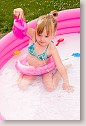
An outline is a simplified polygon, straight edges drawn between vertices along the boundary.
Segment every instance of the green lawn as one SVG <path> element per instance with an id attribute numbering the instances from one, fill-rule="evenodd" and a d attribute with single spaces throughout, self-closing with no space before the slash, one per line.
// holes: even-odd
<path id="1" fill-rule="evenodd" d="M 59 11 L 62 10 L 74 8 L 79 8 L 80 6 L 80 0 L 40 0 L 42 1 L 38 0 L 22 0 L 24 1 L 20 0 L 0 0 L 0 31 L 1 33 L 5 32 L 9 31 L 7 32 L 11 31 L 13 23 L 13 12 L 14 8 L 23 8 L 23 9 L 25 13 L 26 20 L 27 22 L 36 18 L 43 14 L 46 14 L 50 12 L 50 11 L 55 9 Z"/>

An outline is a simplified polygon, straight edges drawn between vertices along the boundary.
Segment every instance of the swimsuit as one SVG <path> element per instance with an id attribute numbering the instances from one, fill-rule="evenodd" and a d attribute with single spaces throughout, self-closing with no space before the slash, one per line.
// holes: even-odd
<path id="1" fill-rule="evenodd" d="M 28 51 L 31 55 L 35 56 L 39 59 L 41 60 L 45 60 L 51 56 L 49 56 L 47 54 L 47 50 L 49 46 L 49 44 L 48 44 L 44 53 L 37 55 L 34 47 L 34 43 L 32 44 L 28 47 Z"/>

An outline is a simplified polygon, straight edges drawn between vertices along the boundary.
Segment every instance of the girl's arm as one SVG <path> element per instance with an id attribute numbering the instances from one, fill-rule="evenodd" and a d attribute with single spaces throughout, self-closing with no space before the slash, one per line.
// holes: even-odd
<path id="1" fill-rule="evenodd" d="M 27 34 L 30 35 L 30 36 L 34 42 L 35 38 L 35 30 L 32 28 L 28 27 Z"/>
<path id="2" fill-rule="evenodd" d="M 62 62 L 57 50 L 55 46 L 53 45 L 51 45 L 51 50 L 50 48 L 52 56 L 54 60 L 56 67 L 56 68 L 59 72 L 61 76 L 63 79 L 63 89 L 69 91 L 67 92 L 72 91 L 73 91 L 73 87 L 71 85 L 70 87 L 68 76 L 67 71 Z"/>
<path id="3" fill-rule="evenodd" d="M 52 50 L 52 56 L 56 65 L 56 68 L 59 72 L 63 79 L 63 82 L 67 84 L 69 83 L 68 77 L 66 69 L 63 64 L 57 50 L 56 47 L 53 46 L 53 50 L 52 48 L 53 52 Z"/>

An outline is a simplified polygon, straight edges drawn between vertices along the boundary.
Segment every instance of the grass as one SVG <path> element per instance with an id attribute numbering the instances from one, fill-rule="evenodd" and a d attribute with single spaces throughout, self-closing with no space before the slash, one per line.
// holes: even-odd
<path id="1" fill-rule="evenodd" d="M 41 15 L 49 13 L 50 11 L 55 9 L 59 11 L 62 10 L 70 9 L 75 8 L 80 8 L 80 0 L 22 0 L 24 1 L 18 0 L 0 0 L 0 33 L 3 33 L 8 32 L 12 30 L 13 20 L 13 12 L 14 8 L 21 8 L 23 9 L 25 14 L 26 20 L 28 22 L 40 16 Z"/>

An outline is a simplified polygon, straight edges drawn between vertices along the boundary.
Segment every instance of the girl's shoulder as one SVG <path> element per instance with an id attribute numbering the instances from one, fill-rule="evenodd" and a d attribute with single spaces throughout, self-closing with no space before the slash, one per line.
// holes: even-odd
<path id="1" fill-rule="evenodd" d="M 49 51 L 52 55 L 53 52 L 58 52 L 58 51 L 55 45 L 53 45 L 55 44 L 51 42 L 49 45 Z"/>
<path id="2" fill-rule="evenodd" d="M 50 50 L 51 49 L 55 49 L 56 48 L 54 44 L 54 43 L 51 42 L 49 45 Z"/>

